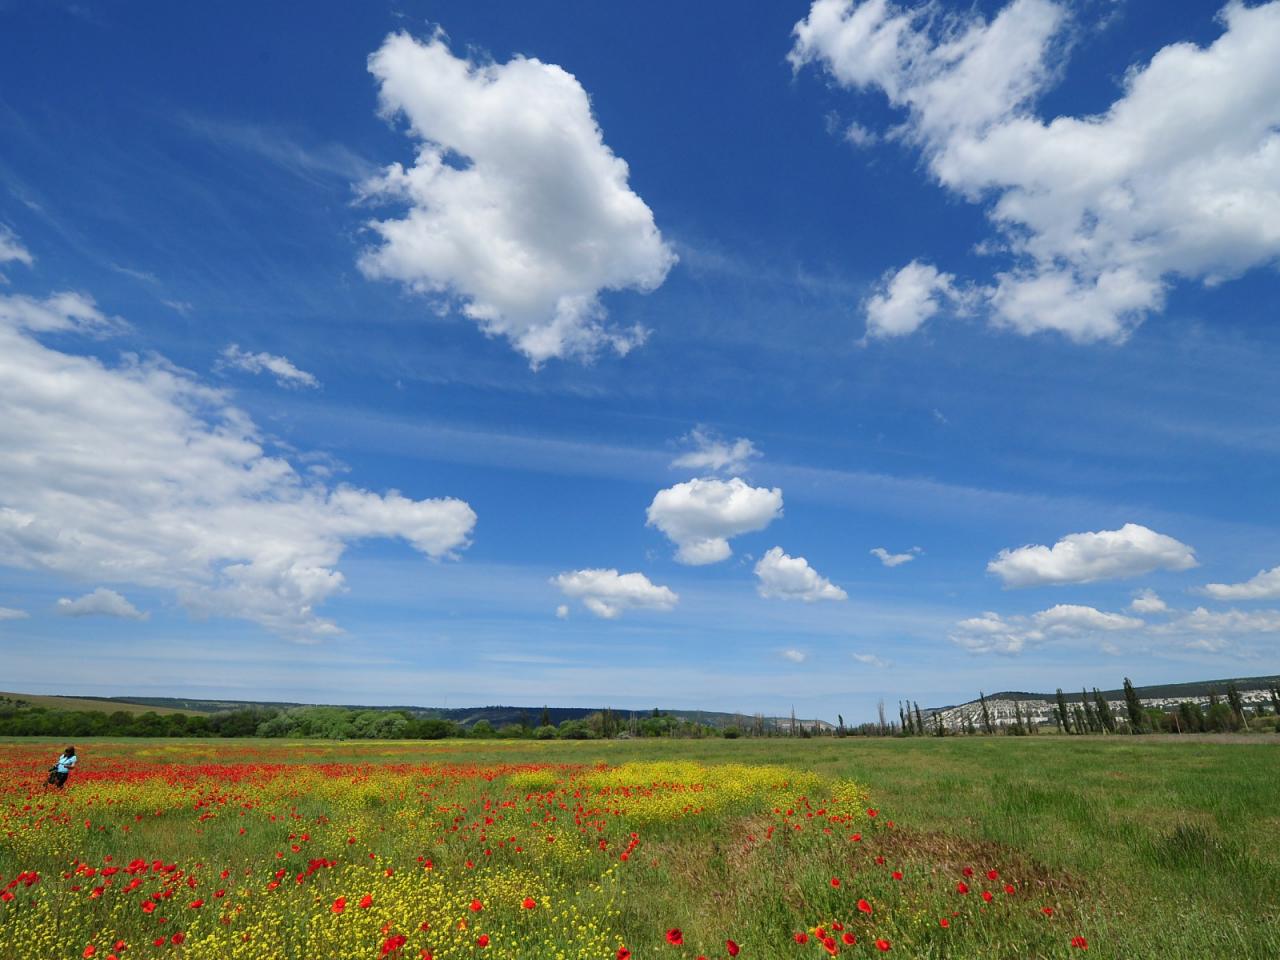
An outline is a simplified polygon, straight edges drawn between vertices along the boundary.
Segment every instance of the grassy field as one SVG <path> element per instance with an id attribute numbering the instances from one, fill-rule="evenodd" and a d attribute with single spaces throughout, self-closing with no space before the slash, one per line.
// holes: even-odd
<path id="1" fill-rule="evenodd" d="M 152 712 L 161 715 L 178 713 L 194 715 L 196 711 L 106 700 L 21 693 L 12 693 L 0 691 L 0 701 L 6 700 L 29 706 L 57 710 L 113 713 L 119 711 L 134 715 Z"/>
<path id="2" fill-rule="evenodd" d="M 121 939 L 120 956 L 368 958 L 549 957 L 726 957 L 732 938 L 744 958 L 851 956 L 994 958 L 1093 956 L 1121 958 L 1280 958 L 1280 739 L 1040 738 L 904 740 L 340 743 L 297 741 L 117 741 L 80 744 L 84 767 L 65 794 L 46 798 L 37 783 L 58 744 L 0 743 L 0 889 L 31 870 L 42 878 L 0 905 L 0 958 L 107 956 Z M 142 872 L 101 878 L 98 869 L 140 859 Z"/>

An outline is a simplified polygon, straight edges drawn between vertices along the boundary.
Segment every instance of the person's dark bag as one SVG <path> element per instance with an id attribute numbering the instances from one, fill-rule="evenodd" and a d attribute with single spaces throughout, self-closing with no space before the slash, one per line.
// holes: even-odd
<path id="1" fill-rule="evenodd" d="M 58 768 L 55 766 L 50 768 L 46 784 L 51 785 L 57 785 L 59 780 L 58 775 Z"/>

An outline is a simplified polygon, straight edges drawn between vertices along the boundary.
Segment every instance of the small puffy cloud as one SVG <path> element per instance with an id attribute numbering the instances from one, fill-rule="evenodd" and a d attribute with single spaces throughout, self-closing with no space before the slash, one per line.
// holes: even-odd
<path id="1" fill-rule="evenodd" d="M 0 564 L 86 580 L 172 591 L 192 615 L 240 617 L 297 640 L 314 640 L 340 631 L 318 612 L 325 600 L 346 588 L 338 563 L 349 543 L 376 537 L 398 537 L 429 558 L 444 558 L 467 546 L 477 517 L 468 504 L 453 498 L 414 500 L 394 491 L 380 494 L 306 475 L 284 458 L 269 453 L 257 425 L 225 395 L 160 357 L 127 355 L 117 364 L 45 346 L 37 335 L 47 332 L 101 334 L 121 327 L 80 294 L 58 294 L 48 298 L 0 297 L 0 451 Z"/>
<path id="2" fill-rule="evenodd" d="M 645 330 L 610 328 L 599 294 L 608 290 L 652 291 L 662 283 L 677 258 L 656 227 L 651 209 L 628 185 L 629 166 L 605 144 L 587 93 L 575 77 L 557 65 L 517 55 L 505 64 L 478 62 L 452 54 L 441 32 L 425 41 L 396 32 L 370 56 L 368 66 L 378 84 L 382 115 L 405 118 L 417 155 L 408 168 L 397 162 L 363 184 L 364 196 L 404 204 L 404 217 L 369 222 L 381 243 L 363 253 L 358 264 L 367 277 L 400 281 L 414 292 L 460 300 L 462 312 L 489 335 L 506 337 L 535 367 L 551 358 L 593 355 L 606 346 L 623 355 L 644 340 Z"/>
<path id="3" fill-rule="evenodd" d="M 1145 589 L 1136 593 L 1129 607 L 1134 613 L 1145 614 L 1166 613 L 1169 609 L 1167 605 L 1152 589 Z"/>
<path id="4" fill-rule="evenodd" d="M 550 581 L 567 596 L 581 601 L 586 608 L 601 618 L 612 619 L 628 609 L 650 609 L 664 611 L 672 609 L 678 601 L 678 595 L 668 587 L 655 585 L 644 575 L 637 572 L 621 574 L 615 569 L 584 569 L 560 574 Z"/>
<path id="5" fill-rule="evenodd" d="M 865 665 L 873 667 L 877 669 L 884 669 L 890 667 L 891 663 L 874 654 L 864 653 L 853 653 L 852 656 L 854 660 Z"/>
<path id="6" fill-rule="evenodd" d="M 1269 570 L 1261 571 L 1249 580 L 1234 584 L 1210 583 L 1203 588 L 1205 593 L 1219 600 L 1237 600 L 1276 599 L 1280 598 L 1280 565 Z"/>
<path id="7" fill-rule="evenodd" d="M 1060 632 L 1077 633 L 1091 631 L 1137 630 L 1146 625 L 1141 619 L 1126 616 L 1121 614 L 1104 612 L 1088 606 L 1071 604 L 1059 604 L 1046 610 L 1036 613 L 1032 618 L 1037 627 L 1047 632 Z"/>
<path id="8" fill-rule="evenodd" d="M 6 607 L 0 607 L 0 621 L 14 620 L 21 619 L 25 619 L 30 616 L 26 611 L 18 609 Z"/>
<path id="9" fill-rule="evenodd" d="M 729 441 L 704 427 L 695 427 L 682 441 L 691 448 L 673 461 L 671 467 L 682 468 L 710 474 L 721 473 L 739 474 L 746 471 L 751 461 L 762 456 L 750 439 L 742 438 Z"/>
<path id="10" fill-rule="evenodd" d="M 711 478 L 696 479 L 674 485 L 657 493 L 647 510 L 647 525 L 656 527 L 677 546 L 676 561 L 689 565 L 703 565 L 722 561 L 731 555 L 728 539 L 741 534 L 762 530 L 781 514 L 783 506 L 782 491 L 777 488 L 752 487 L 739 477 L 727 481 Z"/>
<path id="11" fill-rule="evenodd" d="M 1275 69 L 1275 52 L 1280 46 L 1280 3 L 1228 2 L 1219 11 L 1220 34 L 1208 45 L 1175 41 L 1125 72 L 1117 95 L 1107 108 L 1091 115 L 1036 117 L 1034 102 L 1063 71 L 1073 45 L 1070 4 L 1048 0 L 1013 0 L 989 19 L 971 6 L 947 8 L 931 1 L 903 4 L 881 0 L 814 0 L 806 18 L 794 26 L 793 68 L 816 65 L 846 89 L 881 92 L 905 117 L 891 135 L 920 150 L 931 176 L 944 188 L 984 209 L 995 234 L 983 247 L 1006 255 L 982 290 L 993 324 L 1025 335 L 1051 330 L 1077 342 L 1122 341 L 1146 316 L 1162 310 L 1168 289 L 1179 279 L 1214 285 L 1276 261 L 1280 242 L 1280 72 Z M 905 309 L 894 331 L 911 332 L 923 317 Z"/>
<path id="12" fill-rule="evenodd" d="M 556 607 L 555 615 L 560 619 L 567 619 L 570 613 L 570 607 L 566 604 L 561 604 Z"/>
<path id="13" fill-rule="evenodd" d="M 95 338 L 105 338 L 125 331 L 129 326 L 123 319 L 104 314 L 98 309 L 93 298 L 84 293 L 63 291 L 41 299 L 21 295 L 0 297 L 0 323 L 7 324 L 10 328 L 36 334 L 71 332 Z"/>
<path id="14" fill-rule="evenodd" d="M 1140 632 L 1147 626 L 1139 619 L 1082 605 L 1060 604 L 1029 616 L 1004 617 L 994 612 L 985 612 L 979 617 L 958 621 L 949 638 L 959 646 L 976 653 L 1020 654 L 1027 646 L 1055 640 L 1091 637 L 1097 633 Z"/>
<path id="15" fill-rule="evenodd" d="M 1010 655 L 1021 653 L 1028 641 L 1035 641 L 1044 638 L 1040 632 L 1028 629 L 1024 624 L 1004 620 L 998 613 L 988 611 L 977 617 L 958 621 L 949 638 L 956 644 L 975 653 L 995 653 Z"/>
<path id="16" fill-rule="evenodd" d="M 877 547 L 870 550 L 870 554 L 878 558 L 883 566 L 891 568 L 910 562 L 923 552 L 920 547 L 912 547 L 908 552 L 896 554 L 890 553 L 886 548 Z"/>
<path id="17" fill-rule="evenodd" d="M 803 663 L 809 658 L 806 652 L 794 648 L 790 648 L 781 651 L 781 657 L 794 663 Z"/>
<path id="18" fill-rule="evenodd" d="M 1187 570 L 1197 565 L 1193 549 L 1177 540 L 1137 524 L 1129 523 L 1118 530 L 1078 533 L 1063 537 L 1053 547 L 1030 545 L 1015 549 L 1003 549 L 988 565 L 986 570 L 999 576 L 1007 587 L 1022 587 L 1084 583 L 1137 576 L 1161 569 L 1176 571 Z"/>
<path id="19" fill-rule="evenodd" d="M 0 224 L 0 264 L 8 262 L 19 262 L 28 267 L 33 265 L 34 259 L 14 232 L 4 224 Z"/>
<path id="20" fill-rule="evenodd" d="M 57 601 L 56 610 L 60 615 L 73 617 L 102 616 L 140 620 L 147 620 L 150 614 L 139 610 L 123 596 L 116 591 L 104 588 L 98 588 L 90 593 L 75 599 L 61 598 Z"/>
<path id="21" fill-rule="evenodd" d="M 1241 635 L 1258 634 L 1280 634 L 1280 610 L 1241 611 L 1237 610 L 1211 611 L 1203 607 L 1199 607 L 1190 612 L 1183 614 L 1160 631 L 1167 633 L 1178 633 L 1182 632 Z"/>
<path id="22" fill-rule="evenodd" d="M 954 300 L 957 296 L 953 275 L 939 272 L 934 266 L 917 261 L 913 261 L 891 275 L 885 274 L 875 292 L 865 301 L 866 335 L 868 339 L 884 339 L 912 334 L 939 311 L 944 300 Z"/>
<path id="23" fill-rule="evenodd" d="M 803 557 L 791 557 L 784 553 L 781 547 L 775 546 L 766 552 L 756 564 L 754 570 L 758 579 L 757 590 L 761 596 L 767 598 L 794 599 L 810 602 L 821 600 L 847 600 L 847 593 L 817 573 Z"/>
<path id="24" fill-rule="evenodd" d="M 270 373 L 280 386 L 293 388 L 300 387 L 320 387 L 318 379 L 313 375 L 296 367 L 288 358 L 263 352 L 255 353 L 241 350 L 237 344 L 230 344 L 222 351 L 218 364 L 219 369 L 235 369 L 250 373 Z"/>

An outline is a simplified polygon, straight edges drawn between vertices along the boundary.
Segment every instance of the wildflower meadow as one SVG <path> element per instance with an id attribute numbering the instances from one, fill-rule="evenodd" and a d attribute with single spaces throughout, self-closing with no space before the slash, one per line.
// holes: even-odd
<path id="1" fill-rule="evenodd" d="M 1261 825 L 1277 823 L 1274 747 L 1028 743 L 856 745 L 850 742 L 395 743 L 98 741 L 82 745 L 83 763 L 62 792 L 43 784 L 55 744 L 0 743 L 0 957 L 186 960 L 548 958 L 607 960 L 634 958 L 1009 957 L 1279 957 L 1275 853 Z M 1266 782 L 1245 773 L 1261 761 L 1272 764 Z"/>

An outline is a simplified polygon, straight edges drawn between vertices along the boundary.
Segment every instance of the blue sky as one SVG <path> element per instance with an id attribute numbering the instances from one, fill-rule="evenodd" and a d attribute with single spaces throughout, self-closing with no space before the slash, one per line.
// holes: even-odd
<path id="1" fill-rule="evenodd" d="M 0 637 L 6 690 L 384 703 L 669 706 L 867 719 L 879 698 L 955 703 L 984 689 L 1106 686 L 1280 671 L 1279 383 L 1280 135 L 1280 5 L 1121 2 L 904 5 L 801 0 L 744 13 L 740 5 L 332 4 L 303 16 L 250 6 L 0 4 Z"/>

